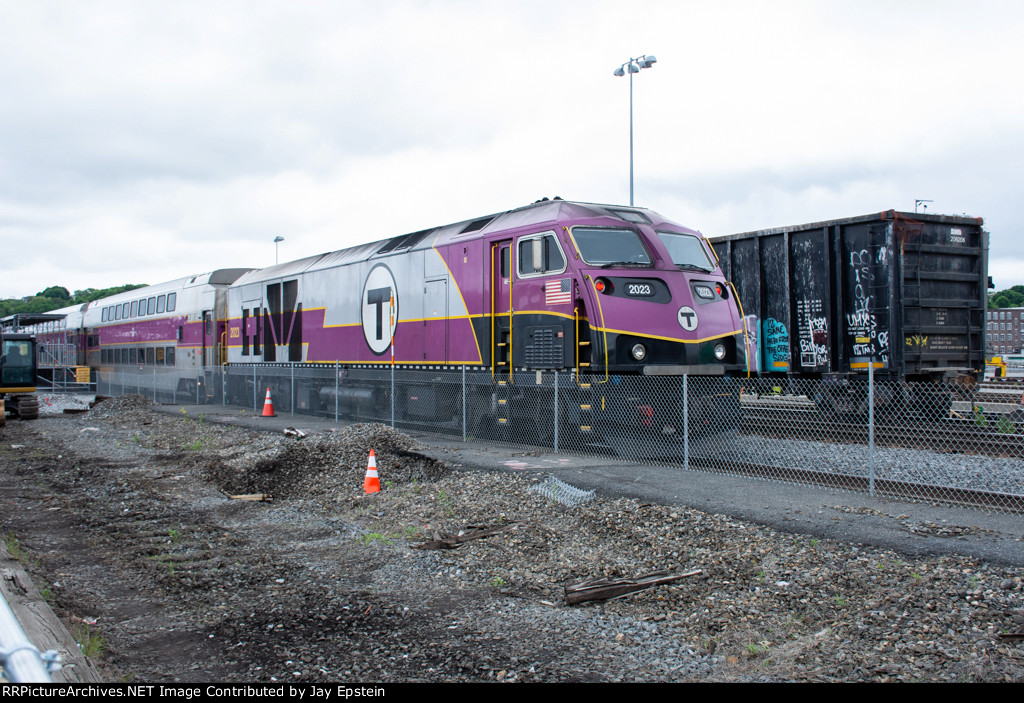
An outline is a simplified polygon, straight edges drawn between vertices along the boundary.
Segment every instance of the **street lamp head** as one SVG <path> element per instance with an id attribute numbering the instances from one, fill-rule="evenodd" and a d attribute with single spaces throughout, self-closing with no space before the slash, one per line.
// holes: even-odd
<path id="1" fill-rule="evenodd" d="M 613 73 L 614 76 L 621 77 L 625 75 L 624 67 L 620 65 Z"/>
<path id="2" fill-rule="evenodd" d="M 628 65 L 628 69 L 630 73 L 639 73 L 640 69 L 637 64 L 631 61 Z"/>
<path id="3" fill-rule="evenodd" d="M 641 68 L 648 68 L 652 67 L 654 63 L 658 60 L 653 56 L 646 56 L 642 57 L 641 64 Z"/>
<path id="4" fill-rule="evenodd" d="M 273 241 L 275 244 L 286 240 L 281 236 L 276 236 Z"/>

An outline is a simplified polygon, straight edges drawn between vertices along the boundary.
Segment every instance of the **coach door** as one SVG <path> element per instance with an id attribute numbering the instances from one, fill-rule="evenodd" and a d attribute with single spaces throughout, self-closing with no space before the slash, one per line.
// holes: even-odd
<path id="1" fill-rule="evenodd" d="M 212 311 L 203 311 L 202 340 L 202 363 L 204 367 L 210 367 L 213 363 L 213 358 L 215 339 L 213 325 Z"/>
<path id="2" fill-rule="evenodd" d="M 513 249 L 511 239 L 493 243 L 491 253 L 491 274 L 492 278 L 491 293 L 491 347 L 492 375 L 504 374 L 511 378 L 512 367 L 513 315 L 512 292 L 513 285 L 512 266 L 512 255 Z"/>

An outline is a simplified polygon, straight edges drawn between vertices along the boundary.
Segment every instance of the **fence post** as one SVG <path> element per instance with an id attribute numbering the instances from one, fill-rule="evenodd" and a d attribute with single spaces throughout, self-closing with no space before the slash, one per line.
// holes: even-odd
<path id="1" fill-rule="evenodd" d="M 254 405 L 254 412 L 258 414 L 259 413 L 258 398 L 258 394 L 259 392 L 257 384 L 257 369 L 255 364 L 253 365 L 254 395 L 253 399 Z"/>
<path id="2" fill-rule="evenodd" d="M 339 419 L 339 395 L 340 365 L 338 360 L 336 360 L 335 373 L 335 422 L 337 423 Z"/>
<path id="3" fill-rule="evenodd" d="M 557 370 L 554 373 L 554 439 L 553 450 L 556 455 L 559 451 L 559 379 L 559 374 Z"/>
<path id="4" fill-rule="evenodd" d="M 688 418 L 688 374 L 683 373 L 683 397 L 682 401 L 683 409 L 683 425 L 684 447 L 684 468 L 689 470 L 689 441 Z"/>
<path id="5" fill-rule="evenodd" d="M 290 386 L 291 398 L 290 413 L 292 417 L 294 417 L 295 399 L 295 362 L 291 362 L 291 379 Z"/>
<path id="6" fill-rule="evenodd" d="M 466 405 L 467 401 L 466 370 L 466 368 L 464 364 L 461 371 L 462 375 L 462 418 L 463 438 L 463 442 L 467 442 L 467 409 Z"/>
<path id="7" fill-rule="evenodd" d="M 394 365 L 392 362 L 391 369 L 391 427 L 395 428 L 395 370 Z"/>
<path id="8" fill-rule="evenodd" d="M 869 434 L 869 495 L 874 497 L 875 468 L 874 447 L 874 384 L 874 362 L 869 360 L 868 367 L 868 384 L 869 382 L 868 394 L 869 414 L 868 412 Z"/>

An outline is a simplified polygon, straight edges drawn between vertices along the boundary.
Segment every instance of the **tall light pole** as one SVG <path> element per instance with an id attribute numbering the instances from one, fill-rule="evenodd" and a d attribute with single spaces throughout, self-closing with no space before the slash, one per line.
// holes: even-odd
<path id="1" fill-rule="evenodd" d="M 630 206 L 634 204 L 633 152 L 633 86 L 632 77 L 634 73 L 639 73 L 641 69 L 652 67 L 657 60 L 654 56 L 645 55 L 638 58 L 631 58 L 628 62 L 624 63 L 614 71 L 614 75 L 620 77 L 629 74 L 629 113 L 630 117 L 629 134 L 630 158 L 630 174 L 629 178 L 630 186 Z"/>
<path id="2" fill-rule="evenodd" d="M 285 241 L 282 236 L 276 236 L 273 241 L 275 244 L 275 265 L 278 264 L 278 248 L 280 242 Z"/>

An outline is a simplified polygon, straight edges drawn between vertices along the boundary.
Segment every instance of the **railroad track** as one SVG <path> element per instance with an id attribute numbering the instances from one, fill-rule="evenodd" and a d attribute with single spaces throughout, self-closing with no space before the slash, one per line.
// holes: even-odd
<path id="1" fill-rule="evenodd" d="M 730 462 L 724 469 L 720 459 L 697 456 L 690 458 L 692 467 L 724 473 L 735 473 L 766 479 L 824 487 L 856 491 L 903 500 L 918 500 L 931 503 L 942 503 L 974 508 L 994 509 L 1007 512 L 1024 513 L 1024 496 L 892 480 L 785 467 L 745 463 Z"/>
<path id="2" fill-rule="evenodd" d="M 1024 458 L 1024 436 L 1017 425 L 1011 422 L 1003 423 L 986 419 L 987 427 L 978 427 L 973 420 L 923 421 L 919 423 L 898 425 L 877 423 L 874 430 L 874 442 L 879 446 L 929 450 L 939 452 L 958 452 L 1000 457 Z M 870 431 L 867 425 L 838 424 L 834 419 L 825 419 L 815 414 L 803 413 L 790 418 L 778 412 L 770 413 L 747 411 L 743 415 L 740 432 L 746 434 L 792 439 L 860 444 L 868 444 Z"/>

